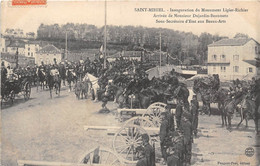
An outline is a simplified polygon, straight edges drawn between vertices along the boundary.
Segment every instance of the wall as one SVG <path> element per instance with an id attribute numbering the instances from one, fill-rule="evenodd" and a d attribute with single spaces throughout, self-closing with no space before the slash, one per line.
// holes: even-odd
<path id="1" fill-rule="evenodd" d="M 25 44 L 25 51 L 24 52 L 25 56 L 30 57 L 35 57 L 36 56 L 36 52 L 40 50 L 40 48 L 39 44 Z"/>
<path id="2" fill-rule="evenodd" d="M 7 47 L 7 52 L 11 54 L 16 54 L 17 48 L 18 47 Z M 19 46 L 18 51 L 19 55 L 24 55 L 24 50 L 25 52 L 24 48 L 20 47 Z"/>

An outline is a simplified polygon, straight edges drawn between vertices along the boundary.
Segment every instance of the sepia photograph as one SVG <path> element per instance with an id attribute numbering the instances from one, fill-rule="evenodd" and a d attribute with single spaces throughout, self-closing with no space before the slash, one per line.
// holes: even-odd
<path id="1" fill-rule="evenodd" d="M 86 0 L 2 0 L 0 13 L 1 41 L 1 81 L 0 166 L 153 166 L 260 166 L 260 2 L 256 0 L 242 1 L 199 1 L 187 0 L 183 1 L 131 0 L 127 1 L 113 0 L 90 1 Z"/>

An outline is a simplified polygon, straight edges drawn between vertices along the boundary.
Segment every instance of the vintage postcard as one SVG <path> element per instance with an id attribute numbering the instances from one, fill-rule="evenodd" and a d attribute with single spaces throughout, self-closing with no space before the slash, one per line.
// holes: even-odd
<path id="1" fill-rule="evenodd" d="M 260 1 L 255 1 L 151 1 L 130 1 L 107 0 L 100 1 L 76 0 L 57 1 L 51 0 L 3 0 L 1 4 L 1 143 L 0 153 L 1 166 L 110 166 L 114 165 L 133 166 L 260 166 Z"/>

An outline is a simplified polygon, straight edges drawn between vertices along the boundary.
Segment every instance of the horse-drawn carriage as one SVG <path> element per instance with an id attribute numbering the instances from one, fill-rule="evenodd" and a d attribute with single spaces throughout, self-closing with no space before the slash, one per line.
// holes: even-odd
<path id="1" fill-rule="evenodd" d="M 2 81 L 1 88 L 1 105 L 3 101 L 5 102 L 9 102 L 12 104 L 13 104 L 15 97 L 15 95 L 21 93 L 24 97 L 25 100 L 27 100 L 30 98 L 31 90 L 31 83 L 27 77 L 23 78 L 15 79 L 9 79 L 3 82 Z"/>

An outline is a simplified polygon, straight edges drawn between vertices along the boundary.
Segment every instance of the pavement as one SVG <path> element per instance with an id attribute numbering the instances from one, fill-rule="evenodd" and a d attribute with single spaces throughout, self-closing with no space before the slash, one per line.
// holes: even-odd
<path id="1" fill-rule="evenodd" d="M 99 113 L 101 106 L 101 102 L 94 102 L 89 99 L 77 100 L 73 92 L 68 92 L 67 88 L 62 88 L 61 95 L 50 100 L 49 91 L 43 90 L 36 91 L 33 87 L 30 101 L 24 101 L 21 96 L 17 96 L 13 106 L 4 105 L 1 111 L 1 129 L 1 161 L 3 166 L 13 166 L 17 165 L 17 160 L 54 161 L 76 163 L 85 152 L 100 145 L 108 147 L 112 149 L 112 144 L 113 136 L 108 136 L 105 132 L 99 131 L 90 131 L 86 132 L 83 128 L 84 125 L 109 126 L 122 126 L 115 117 L 117 105 L 111 102 L 107 105 L 111 112 L 105 114 Z M 217 115 L 207 116 L 209 115 L 199 115 L 199 129 L 198 138 L 194 139 L 192 154 L 192 165 L 203 165 L 207 166 L 214 165 L 247 165 L 258 166 L 257 160 L 260 160 L 260 156 L 255 152 L 259 151 L 260 145 L 259 141 L 260 137 L 256 137 L 254 131 L 254 125 L 253 121 L 249 121 L 249 126 L 247 129 L 243 124 L 238 130 L 234 125 L 232 131 L 227 130 L 226 128 L 221 126 L 221 117 Z M 245 155 L 245 149 L 251 147 L 254 151 L 253 157 L 249 157 Z M 239 121 L 239 117 L 234 117 L 231 122 L 236 125 Z"/>

